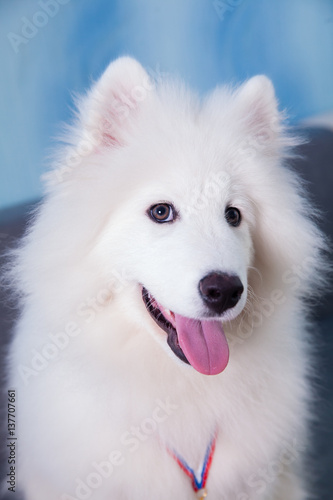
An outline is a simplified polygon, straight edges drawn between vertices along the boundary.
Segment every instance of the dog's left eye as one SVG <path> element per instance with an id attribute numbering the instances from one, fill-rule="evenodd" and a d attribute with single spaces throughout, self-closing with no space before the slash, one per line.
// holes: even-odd
<path id="1" fill-rule="evenodd" d="M 237 208 L 233 207 L 227 207 L 225 211 L 225 217 L 229 225 L 236 227 L 240 225 L 241 221 L 241 214 L 239 210 Z"/>
<path id="2" fill-rule="evenodd" d="M 161 223 L 172 222 L 175 218 L 176 216 L 176 212 L 173 206 L 170 204 L 164 203 L 160 203 L 162 204 L 157 204 L 152 206 L 148 211 L 148 213 L 150 217 L 154 222 Z"/>

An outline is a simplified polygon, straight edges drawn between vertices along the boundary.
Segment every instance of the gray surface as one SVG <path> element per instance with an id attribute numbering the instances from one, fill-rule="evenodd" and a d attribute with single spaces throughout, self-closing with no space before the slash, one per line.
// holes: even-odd
<path id="1" fill-rule="evenodd" d="M 316 324 L 318 329 L 317 342 L 317 355 L 318 377 L 314 383 L 318 401 L 314 410 L 318 418 L 317 423 L 313 425 L 313 438 L 307 453 L 309 464 L 309 477 L 317 477 L 313 482 L 317 500 L 333 500 L 333 345 L 333 299 L 332 292 L 325 295 L 316 309 Z M 293 161 L 294 167 L 308 183 L 308 188 L 314 200 L 322 215 L 321 225 L 325 232 L 333 239 L 333 197 L 331 193 L 333 185 L 333 133 L 325 130 L 307 130 L 307 134 L 311 141 L 299 149 L 303 157 Z M 30 206 L 24 206 L 9 210 L 0 212 L 0 249 L 11 246 L 16 237 L 22 234 Z M 3 387 L 7 391 L 4 381 L 4 355 L 10 335 L 11 326 L 15 317 L 15 310 L 7 299 L 5 291 L 0 294 L 0 323 L 1 357 L 0 374 Z M 7 471 L 6 450 L 0 463 L 0 478 L 4 477 Z M 21 500 L 18 494 L 10 493 L 4 496 L 0 496 L 1 500 Z M 0 403 L 1 412 L 5 409 L 6 402 L 2 396 Z M 2 429 L 1 438 L 1 443 L 5 443 L 5 436 Z"/>

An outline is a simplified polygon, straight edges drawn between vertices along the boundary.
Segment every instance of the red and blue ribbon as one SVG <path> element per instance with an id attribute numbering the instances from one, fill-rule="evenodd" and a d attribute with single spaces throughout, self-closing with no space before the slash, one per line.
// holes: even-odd
<path id="1" fill-rule="evenodd" d="M 204 459 L 199 478 L 197 476 L 194 471 L 180 455 L 174 450 L 167 449 L 168 451 L 173 458 L 186 475 L 191 479 L 192 483 L 192 487 L 195 492 L 205 488 L 208 477 L 214 454 L 216 445 L 217 433 L 216 431 L 207 448 Z"/>

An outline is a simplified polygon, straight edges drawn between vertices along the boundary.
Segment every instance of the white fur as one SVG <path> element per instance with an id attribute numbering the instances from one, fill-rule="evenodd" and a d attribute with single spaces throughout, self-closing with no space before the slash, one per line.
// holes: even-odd
<path id="1" fill-rule="evenodd" d="M 11 276 L 22 296 L 23 309 L 10 350 L 10 386 L 17 389 L 19 461 L 18 478 L 27 500 L 83 499 L 75 491 L 78 479 L 98 482 L 85 497 L 94 500 L 195 499 L 190 482 L 165 449 L 174 448 L 197 469 L 212 434 L 218 428 L 216 451 L 207 485 L 209 500 L 305 500 L 308 496 L 301 465 L 304 453 L 310 391 L 307 375 L 311 367 L 309 335 L 303 299 L 314 294 L 321 277 L 323 239 L 310 219 L 313 211 L 304 199 L 298 178 L 283 165 L 296 141 L 285 132 L 270 80 L 263 76 L 254 77 L 237 89 L 218 88 L 202 101 L 174 80 L 153 82 L 137 62 L 127 57 L 114 61 L 88 94 L 79 101 L 79 111 L 47 181 L 47 193 L 17 253 Z M 166 344 L 166 334 L 156 326 L 143 305 L 140 288 L 142 283 L 164 307 L 185 316 L 201 318 L 204 312 L 197 284 L 208 272 L 217 270 L 238 274 L 247 288 L 237 306 L 224 316 L 223 321 L 230 348 L 230 362 L 223 373 L 213 376 L 202 375 L 178 359 Z M 157 201 L 173 202 L 181 216 L 173 224 L 156 224 L 147 217 L 146 210 Z M 113 450 L 119 450 L 122 460 L 107 477 L 88 475 L 97 471 L 93 464 L 108 461 Z M 223 215 L 228 203 L 239 208 L 243 217 L 240 227 L 229 227 Z M 144 426 L 139 437 L 132 437 L 135 426 Z"/>

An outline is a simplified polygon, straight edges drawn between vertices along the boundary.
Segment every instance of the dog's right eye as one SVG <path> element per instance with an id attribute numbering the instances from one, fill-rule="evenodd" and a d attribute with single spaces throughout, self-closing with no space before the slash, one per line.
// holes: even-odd
<path id="1" fill-rule="evenodd" d="M 148 209 L 148 214 L 153 221 L 158 223 L 162 223 L 171 222 L 176 219 L 176 211 L 172 205 L 170 204 L 164 203 L 160 203 L 162 204 L 158 204 L 154 205 Z"/>

